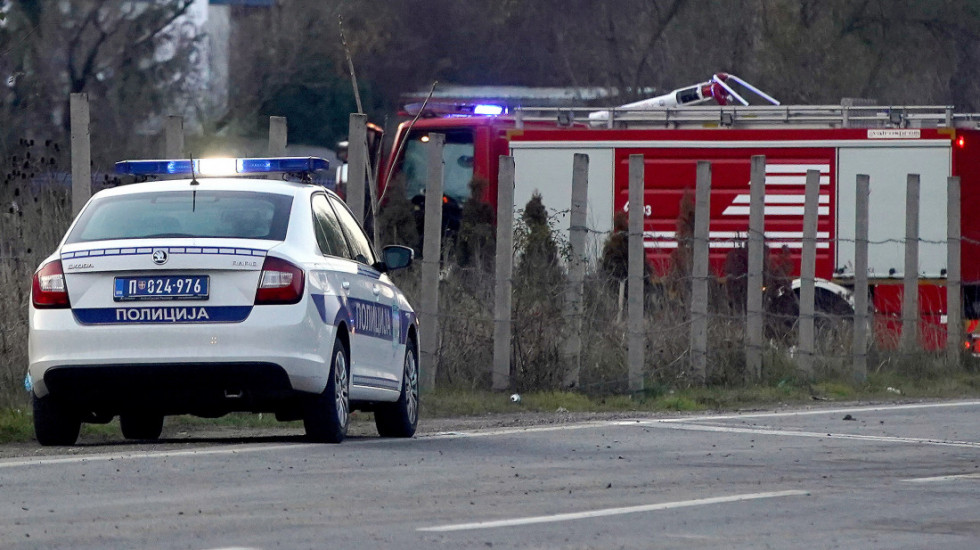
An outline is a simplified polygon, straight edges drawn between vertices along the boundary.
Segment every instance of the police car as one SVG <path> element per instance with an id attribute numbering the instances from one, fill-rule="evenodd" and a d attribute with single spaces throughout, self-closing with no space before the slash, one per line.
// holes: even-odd
<path id="1" fill-rule="evenodd" d="M 372 410 L 381 436 L 412 437 L 417 427 L 419 398 L 418 328 L 414 310 L 386 273 L 412 264 L 412 249 L 389 245 L 378 255 L 350 210 L 333 192 L 309 183 L 312 172 L 329 168 L 323 158 L 270 158 L 131 161 L 117 163 L 115 171 L 145 179 L 180 176 L 185 179 L 148 181 L 102 191 L 93 196 L 71 225 L 56 251 L 41 264 L 34 275 L 30 311 L 28 387 L 32 390 L 35 433 L 41 445 L 73 445 L 83 422 L 106 423 L 118 415 L 124 438 L 148 440 L 160 438 L 164 416 L 182 414 L 215 417 L 234 411 L 271 412 L 280 420 L 303 420 L 308 439 L 339 443 L 347 433 L 350 410 Z"/>

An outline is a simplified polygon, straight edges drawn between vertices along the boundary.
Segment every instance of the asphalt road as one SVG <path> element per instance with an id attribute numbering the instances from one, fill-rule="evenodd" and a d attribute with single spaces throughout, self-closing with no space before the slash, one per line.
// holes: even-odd
<path id="1" fill-rule="evenodd" d="M 289 436 L 230 442 L 194 439 L 137 448 L 103 445 L 49 456 L 0 458 L 0 548 L 183 548 L 198 549 L 237 548 L 577 548 L 911 548 L 980 548 L 980 401 L 973 401 L 606 420 L 427 434 L 408 441 L 359 436 L 338 445 L 312 445 Z"/>

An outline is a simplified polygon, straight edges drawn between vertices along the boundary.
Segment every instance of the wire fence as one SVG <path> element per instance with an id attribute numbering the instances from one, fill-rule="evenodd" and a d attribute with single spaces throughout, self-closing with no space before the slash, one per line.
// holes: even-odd
<path id="1" fill-rule="evenodd" d="M 867 213 L 856 213 L 854 230 L 842 237 L 811 221 L 791 238 L 766 231 L 757 221 L 738 231 L 712 234 L 704 202 L 711 197 L 709 176 L 690 183 L 701 200 L 691 200 L 679 229 L 668 237 L 643 227 L 643 200 L 630 199 L 629 225 L 606 231 L 588 227 L 583 220 L 584 192 L 573 192 L 568 204 L 513 204 L 513 180 L 500 182 L 496 220 L 514 220 L 494 226 L 492 213 L 463 219 L 459 232 L 426 231 L 429 257 L 440 260 L 394 275 L 422 316 L 422 329 L 433 331 L 421 344 L 423 375 L 430 387 L 528 391 L 569 388 L 592 394 L 634 393 L 662 388 L 862 378 L 888 368 L 916 373 L 963 367 L 970 353 L 964 346 L 961 319 L 976 318 L 975 287 L 960 285 L 959 246 L 980 246 L 980 241 L 960 234 L 958 180 L 950 179 L 946 239 L 906 233 L 906 237 L 869 238 Z M 0 401 L 0 405 L 20 402 L 27 359 L 27 303 L 32 271 L 55 246 L 72 218 L 71 180 L 60 167 L 67 164 L 55 143 L 25 143 L 7 159 L 0 194 Z M 814 256 L 845 243 L 855 251 L 845 270 L 835 269 L 826 281 L 815 277 Z M 922 279 L 913 261 L 919 247 L 935 246 L 947 257 L 942 269 Z M 877 272 L 866 260 L 875 247 L 888 247 L 903 258 L 895 267 Z M 573 169 L 573 187 L 587 185 L 585 171 Z M 501 174 L 513 178 L 513 159 L 503 158 Z M 383 209 L 377 221 L 382 234 L 391 231 Z M 31 185 L 41 177 L 60 180 L 60 185 Z M 167 149 L 182 150 L 182 143 L 168 136 Z M 642 174 L 631 175 L 631 187 L 644 185 Z M 749 208 L 749 218 L 762 207 L 755 197 Z M 816 213 L 820 207 L 809 203 L 804 210 Z"/>
<path id="2" fill-rule="evenodd" d="M 433 385 L 518 390 L 572 389 L 597 394 L 645 392 L 659 388 L 827 380 L 864 381 L 868 375 L 888 371 L 910 374 L 940 373 L 969 366 L 970 350 L 963 330 L 964 306 L 959 257 L 961 244 L 976 245 L 979 241 L 959 235 L 959 179 L 949 177 L 948 226 L 957 228 L 945 240 L 918 236 L 918 204 L 906 203 L 906 238 L 868 238 L 868 203 L 860 200 L 851 233 L 857 237 L 836 239 L 818 231 L 817 174 L 809 174 L 811 191 L 795 243 L 765 234 L 763 216 L 739 233 L 731 232 L 721 239 L 711 234 L 706 202 L 710 200 L 710 165 L 692 186 L 698 197 L 682 215 L 691 225 L 665 240 L 631 226 L 602 234 L 602 250 L 584 250 L 581 243 L 569 243 L 577 228 L 573 220 L 566 228 L 555 227 L 555 218 L 570 219 L 568 205 L 546 205 L 551 221 L 527 215 L 544 204 L 515 205 L 513 227 L 497 226 L 497 239 L 514 234 L 509 273 L 493 269 L 507 264 L 468 266 L 457 263 L 457 240 L 442 238 L 449 248 L 441 251 L 442 274 L 437 281 L 424 279 L 419 271 L 406 273 L 399 281 L 405 288 L 437 287 L 437 304 L 420 304 L 420 310 L 436 312 L 428 321 L 440 327 L 436 347 L 426 350 Z M 845 241 L 855 250 L 845 269 L 836 268 L 822 278 L 816 274 L 817 252 L 836 249 Z M 875 272 L 867 257 L 881 258 L 880 246 L 896 247 L 901 264 L 887 272 Z M 921 270 L 917 251 L 927 244 L 941 248 L 943 269 Z M 512 304 L 504 317 L 492 305 L 502 291 L 509 293 Z M 918 176 L 910 173 L 907 184 L 909 200 L 918 200 Z M 577 258 L 587 268 L 577 288 L 572 268 Z M 857 195 L 868 196 L 866 176 L 858 176 Z M 506 188 L 514 183 L 501 180 L 499 202 L 507 205 Z M 748 209 L 763 211 L 762 192 Z M 630 255 L 644 257 L 641 263 L 630 265 Z M 494 327 L 504 324 L 509 331 L 495 334 Z M 495 345 L 505 337 L 504 353 Z M 582 346 L 567 345 L 577 338 Z"/>

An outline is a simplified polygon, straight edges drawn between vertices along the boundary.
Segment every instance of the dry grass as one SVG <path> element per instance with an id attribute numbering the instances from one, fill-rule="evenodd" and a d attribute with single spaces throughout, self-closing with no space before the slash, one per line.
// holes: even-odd
<path id="1" fill-rule="evenodd" d="M 61 168 L 65 161 L 59 144 L 49 141 L 44 143 L 22 140 L 3 160 L 0 182 L 0 408 L 25 406 L 28 397 L 23 384 L 27 368 L 27 317 L 32 275 L 38 264 L 54 250 L 71 220 L 71 208 L 69 190 L 70 180 Z"/>

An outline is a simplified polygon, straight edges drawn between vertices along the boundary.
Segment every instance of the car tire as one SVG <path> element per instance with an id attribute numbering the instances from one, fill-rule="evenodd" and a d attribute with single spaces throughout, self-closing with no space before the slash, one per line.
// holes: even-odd
<path id="1" fill-rule="evenodd" d="M 120 415 L 120 427 L 124 438 L 132 440 L 157 440 L 161 436 L 164 419 L 162 415 L 143 413 L 128 413 Z"/>
<path id="2" fill-rule="evenodd" d="M 330 374 L 324 391 L 320 394 L 313 396 L 307 401 L 303 419 L 307 438 L 313 442 L 326 443 L 341 443 L 346 436 L 349 422 L 350 410 L 350 380 L 349 357 L 346 346 L 338 337 L 334 345 L 330 365 Z"/>
<path id="3" fill-rule="evenodd" d="M 32 395 L 35 436 L 39 444 L 43 446 L 70 446 L 75 444 L 79 436 L 81 423 L 81 416 L 51 395 L 42 398 Z"/>
<path id="4" fill-rule="evenodd" d="M 379 434 L 383 437 L 392 437 L 405 438 L 412 437 L 417 429 L 419 409 L 419 375 L 417 346 L 413 340 L 409 339 L 406 348 L 401 392 L 397 402 L 380 406 L 375 412 L 375 421 Z"/>

